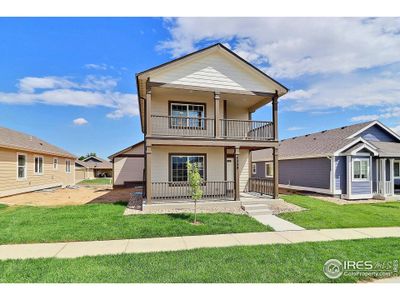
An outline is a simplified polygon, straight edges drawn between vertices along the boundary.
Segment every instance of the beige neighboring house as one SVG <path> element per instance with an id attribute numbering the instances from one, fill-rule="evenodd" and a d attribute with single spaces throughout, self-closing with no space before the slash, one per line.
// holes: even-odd
<path id="1" fill-rule="evenodd" d="M 76 156 L 60 148 L 50 144 L 34 136 L 6 128 L 0 126 L 0 197 L 55 187 L 63 187 L 75 184 L 75 176 L 74 163 Z"/>
<path id="2" fill-rule="evenodd" d="M 221 44 L 217 44 L 177 59 L 141 72 L 136 75 L 136 79 L 142 130 L 144 134 L 146 183 L 144 204 L 149 205 L 159 202 L 190 200 L 190 189 L 188 183 L 187 162 L 197 163 L 204 182 L 202 186 L 204 198 L 212 200 L 239 200 L 242 192 L 258 190 L 275 198 L 278 198 L 278 161 L 277 157 L 278 137 L 278 98 L 287 93 L 288 89 L 242 58 Z M 267 148 L 273 149 L 273 166 L 276 176 L 255 181 L 251 176 L 251 151 Z M 251 116 L 255 111 L 270 103 L 271 120 L 254 121 Z"/>
<path id="3" fill-rule="evenodd" d="M 112 163 L 102 158 L 95 156 L 89 156 L 82 160 L 76 160 L 75 163 L 76 182 L 78 182 L 86 179 L 105 178 L 112 178 Z"/>
<path id="4" fill-rule="evenodd" d="M 107 157 L 112 161 L 113 169 L 113 187 L 122 187 L 143 185 L 144 177 L 144 141 L 141 141 L 118 152 Z"/>

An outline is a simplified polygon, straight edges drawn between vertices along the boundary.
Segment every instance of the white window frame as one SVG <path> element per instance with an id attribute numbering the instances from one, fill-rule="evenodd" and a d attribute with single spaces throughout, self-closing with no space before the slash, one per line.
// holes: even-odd
<path id="1" fill-rule="evenodd" d="M 367 158 L 353 158 L 352 161 L 352 181 L 355 182 L 361 182 L 370 181 L 370 171 L 371 167 L 370 164 L 370 159 L 369 157 Z M 354 171 L 355 170 L 354 165 L 355 162 L 360 162 L 360 173 L 361 171 L 361 161 L 366 161 L 367 163 L 367 178 L 356 178 L 355 179 L 354 174 L 355 176 Z"/>
<path id="2" fill-rule="evenodd" d="M 395 175 L 394 169 L 395 171 L 395 164 L 398 163 L 399 165 L 399 170 L 400 168 L 400 160 L 394 160 L 393 165 L 393 174 L 395 179 L 400 179 L 400 169 L 399 172 L 399 176 L 395 176 L 394 173 Z"/>
<path id="3" fill-rule="evenodd" d="M 173 171 L 173 164 L 172 162 L 174 157 L 186 157 L 187 160 L 189 160 L 189 157 L 202 157 L 203 159 L 203 173 L 202 180 L 205 181 L 207 180 L 207 165 L 206 167 L 207 161 L 207 154 L 189 154 L 191 153 L 183 154 L 174 154 L 176 153 L 169 155 L 170 163 L 170 167 L 169 174 L 170 182 L 175 183 L 185 183 L 189 181 L 189 179 L 188 177 L 186 181 L 182 181 L 174 180 Z"/>
<path id="4" fill-rule="evenodd" d="M 35 155 L 34 158 L 34 166 L 33 170 L 35 175 L 43 175 L 44 173 L 44 157 L 42 156 Z M 42 168 L 41 172 L 36 172 L 36 158 L 40 159 L 41 157 L 42 163 Z"/>
<path id="5" fill-rule="evenodd" d="M 17 152 L 16 158 L 17 166 L 17 172 L 16 176 L 17 180 L 22 181 L 27 179 L 28 167 L 28 157 L 26 153 L 23 153 Z M 19 156 L 24 156 L 25 158 L 24 173 L 24 177 L 19 177 L 19 159 L 18 161 Z"/>
<path id="6" fill-rule="evenodd" d="M 273 163 L 271 162 L 266 162 L 265 165 L 265 177 L 268 178 L 273 178 L 274 174 L 273 173 Z M 272 175 L 267 175 L 267 171 L 268 169 L 267 165 L 268 166 L 271 165 Z"/>
<path id="7" fill-rule="evenodd" d="M 58 170 L 59 160 L 59 159 L 55 157 L 54 159 L 53 157 L 53 170 Z"/>
<path id="8" fill-rule="evenodd" d="M 180 102 L 174 102 L 172 101 L 169 108 L 171 120 L 170 127 L 175 128 L 184 127 L 182 128 L 195 129 L 205 129 L 206 123 L 205 125 L 206 111 L 206 105 L 203 103 Z M 200 123 L 196 125 L 192 125 L 191 122 L 191 118 L 195 118 L 189 116 L 189 106 L 195 106 L 202 107 L 203 110 L 202 113 L 203 116 L 198 119 Z M 173 116 L 173 108 L 172 110 L 173 105 L 185 106 L 186 108 L 187 115 L 185 116 Z M 186 118 L 186 125 L 182 125 L 182 124 L 175 125 L 173 124 L 174 120 L 173 118 L 175 118 L 179 120 L 179 118 Z"/>
<path id="9" fill-rule="evenodd" d="M 70 172 L 71 174 L 71 160 L 67 160 L 69 159 L 65 160 L 65 172 L 69 174 Z M 69 165 L 69 168 L 66 167 Z"/>
<path id="10" fill-rule="evenodd" d="M 257 173 L 257 168 L 256 163 L 252 163 L 252 175 L 256 175 Z"/>

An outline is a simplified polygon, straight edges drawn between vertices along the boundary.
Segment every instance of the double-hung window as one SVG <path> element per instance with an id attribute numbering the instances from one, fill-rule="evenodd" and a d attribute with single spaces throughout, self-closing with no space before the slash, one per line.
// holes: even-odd
<path id="1" fill-rule="evenodd" d="M 17 178 L 21 180 L 27 178 L 27 156 L 24 154 L 18 154 L 17 157 L 17 165 L 18 163 L 17 170 Z"/>
<path id="2" fill-rule="evenodd" d="M 353 159 L 353 180 L 358 181 L 367 181 L 369 180 L 370 164 L 369 166 L 370 161 L 369 158 L 361 158 L 357 159 Z"/>
<path id="3" fill-rule="evenodd" d="M 66 163 L 65 167 L 66 165 L 66 173 L 71 173 L 71 161 L 70 160 L 66 160 L 65 163 Z"/>
<path id="4" fill-rule="evenodd" d="M 273 164 L 269 162 L 270 163 L 265 163 L 265 177 L 273 177 Z"/>
<path id="5" fill-rule="evenodd" d="M 193 129 L 205 129 L 205 104 L 174 103 L 170 103 L 170 110 L 171 116 L 170 127 L 180 129 L 188 128 Z"/>
<path id="6" fill-rule="evenodd" d="M 200 174 L 203 179 L 205 179 L 205 155 L 178 155 L 172 154 L 174 155 L 170 155 L 170 181 L 175 182 L 188 182 L 188 166 L 187 168 L 188 163 L 197 164 L 198 169 Z"/>
<path id="7" fill-rule="evenodd" d="M 252 163 L 252 174 L 255 175 L 256 175 L 257 171 L 257 168 L 256 163 Z"/>
<path id="8" fill-rule="evenodd" d="M 394 161 L 394 177 L 396 178 L 400 178 L 400 161 Z"/>
<path id="9" fill-rule="evenodd" d="M 34 173 L 37 175 L 42 175 L 43 173 L 43 157 L 41 156 L 35 156 L 34 161 Z"/>
<path id="10" fill-rule="evenodd" d="M 54 158 L 53 161 L 53 170 L 57 170 L 58 168 L 58 158 Z"/>

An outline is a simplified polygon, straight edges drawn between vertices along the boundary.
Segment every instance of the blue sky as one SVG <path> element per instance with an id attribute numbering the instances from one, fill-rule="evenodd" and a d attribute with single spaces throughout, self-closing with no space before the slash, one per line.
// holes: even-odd
<path id="1" fill-rule="evenodd" d="M 78 155 L 93 151 L 105 157 L 142 139 L 136 101 L 135 73 L 215 42 L 223 43 L 288 87 L 292 90 L 280 103 L 280 134 L 282 138 L 378 118 L 395 130 L 400 130 L 400 23 L 399 19 L 271 18 L 187 18 L 173 19 L 151 18 L 0 18 L 0 125 L 35 135 Z M 255 114 L 254 119 L 264 120 L 270 117 L 269 107 L 265 107 Z"/>

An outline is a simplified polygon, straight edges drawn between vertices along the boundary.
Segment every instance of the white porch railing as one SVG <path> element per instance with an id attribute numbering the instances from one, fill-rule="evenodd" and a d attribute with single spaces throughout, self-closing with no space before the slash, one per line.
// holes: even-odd
<path id="1" fill-rule="evenodd" d="M 377 192 L 378 194 L 386 196 L 387 195 L 392 195 L 394 194 L 392 181 L 379 181 L 378 183 L 378 187 Z"/>

